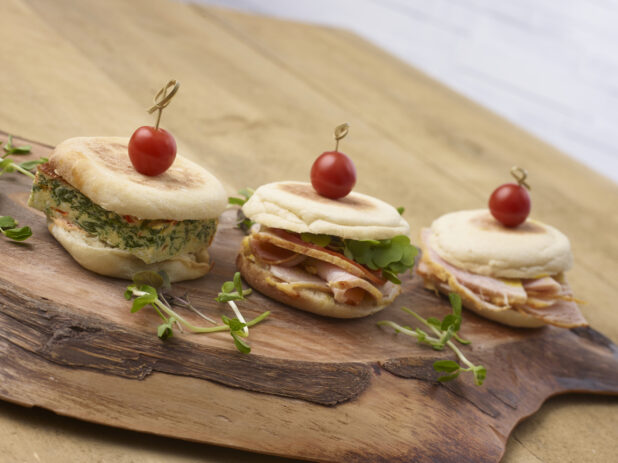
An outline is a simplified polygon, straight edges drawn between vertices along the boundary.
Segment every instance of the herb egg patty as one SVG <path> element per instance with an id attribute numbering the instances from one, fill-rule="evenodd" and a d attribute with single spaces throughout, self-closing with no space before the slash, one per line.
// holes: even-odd
<path id="1" fill-rule="evenodd" d="M 217 223 L 216 219 L 175 221 L 171 220 L 144 220 L 131 216 L 122 216 L 99 206 L 56 174 L 49 164 L 39 166 L 29 200 L 29 205 L 44 212 L 49 218 L 60 217 L 78 226 L 90 235 L 96 236 L 108 246 L 125 250 L 148 264 L 163 261 L 178 255 L 195 252 L 210 244 L 216 230 Z"/>

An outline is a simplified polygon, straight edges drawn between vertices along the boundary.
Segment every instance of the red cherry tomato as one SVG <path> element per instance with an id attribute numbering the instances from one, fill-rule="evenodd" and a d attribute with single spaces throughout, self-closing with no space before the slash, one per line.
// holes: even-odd
<path id="1" fill-rule="evenodd" d="M 128 149 L 130 159 L 135 169 L 139 172 L 145 175 L 152 176 L 160 175 L 164 172 L 171 166 L 175 159 L 177 149 L 174 137 L 168 132 L 161 128 L 157 129 L 149 126 L 141 126 L 133 134 L 129 142 Z"/>
<path id="2" fill-rule="evenodd" d="M 356 182 L 356 172 L 355 167 L 351 159 L 343 153 L 336 151 L 329 151 L 321 154 L 314 162 L 311 169 L 311 182 L 315 190 L 321 195 L 333 199 L 337 199 L 345 196 L 350 193 Z"/>
<path id="3" fill-rule="evenodd" d="M 508 227 L 516 227 L 525 221 L 529 214 L 531 206 L 530 198 L 528 192 L 525 187 L 514 183 L 508 183 L 500 186 L 493 192 L 489 200 L 489 208 L 493 216 L 504 225 Z"/>

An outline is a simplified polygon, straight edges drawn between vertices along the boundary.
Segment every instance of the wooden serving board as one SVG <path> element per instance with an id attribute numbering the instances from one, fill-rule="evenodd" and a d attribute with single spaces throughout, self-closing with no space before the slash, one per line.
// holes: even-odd
<path id="1" fill-rule="evenodd" d="M 268 320 L 250 330 L 251 355 L 237 353 L 228 334 L 196 335 L 178 333 L 165 343 L 156 338 L 157 316 L 147 308 L 134 315 L 123 295 L 127 282 L 96 275 L 79 267 L 48 233 L 43 215 L 26 207 L 30 181 L 22 176 L 11 174 L 0 177 L 0 214 L 11 215 L 32 228 L 33 236 L 21 245 L 1 238 L 0 310 L 0 398 L 27 406 L 38 406 L 66 415 L 102 424 L 263 453 L 319 461 L 389 461 L 494 462 L 501 459 L 509 433 L 519 421 L 535 412 L 548 397 L 568 392 L 618 394 L 618 348 L 593 328 L 566 330 L 549 327 L 533 330 L 509 329 L 465 312 L 462 333 L 473 345 L 464 347 L 467 357 L 488 367 L 486 383 L 477 388 L 467 376 L 446 384 L 438 384 L 431 365 L 437 358 L 452 358 L 451 352 L 436 352 L 375 323 L 387 318 L 403 324 L 415 324 L 399 307 L 408 306 L 424 316 L 443 316 L 449 309 L 447 302 L 422 288 L 418 277 L 404 279 L 404 292 L 391 307 L 371 317 L 353 321 L 326 319 L 286 307 L 256 293 L 240 305 L 245 316 L 251 318 L 266 310 L 273 311 Z M 188 291 L 194 304 L 213 317 L 230 313 L 226 306 L 213 301 L 223 281 L 231 279 L 242 233 L 233 227 L 235 211 L 224 212 L 211 252 L 216 264 L 211 274 L 199 280 L 175 285 L 177 292 Z M 50 148 L 35 144 L 33 156 L 46 155 Z M 201 321 L 189 312 L 185 317 Z"/>

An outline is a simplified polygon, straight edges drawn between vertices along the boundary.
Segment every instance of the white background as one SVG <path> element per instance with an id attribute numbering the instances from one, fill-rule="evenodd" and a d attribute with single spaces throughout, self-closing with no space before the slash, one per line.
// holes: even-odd
<path id="1" fill-rule="evenodd" d="M 280 0 L 192 0 L 198 2 L 228 7 L 249 12 L 345 28 L 353 31 L 461 93 L 494 111 L 610 178 L 618 183 L 618 0 Z"/>

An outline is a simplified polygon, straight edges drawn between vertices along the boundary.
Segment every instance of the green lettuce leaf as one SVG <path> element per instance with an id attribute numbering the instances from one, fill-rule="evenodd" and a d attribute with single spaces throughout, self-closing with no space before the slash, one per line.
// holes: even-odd
<path id="1" fill-rule="evenodd" d="M 301 237 L 303 241 L 334 250 L 342 253 L 348 258 L 373 270 L 382 270 L 382 277 L 397 284 L 402 283 L 397 276 L 413 268 L 419 250 L 410 243 L 409 237 L 400 235 L 384 240 L 360 240 L 342 239 L 334 236 L 306 233 L 302 233 Z"/>

